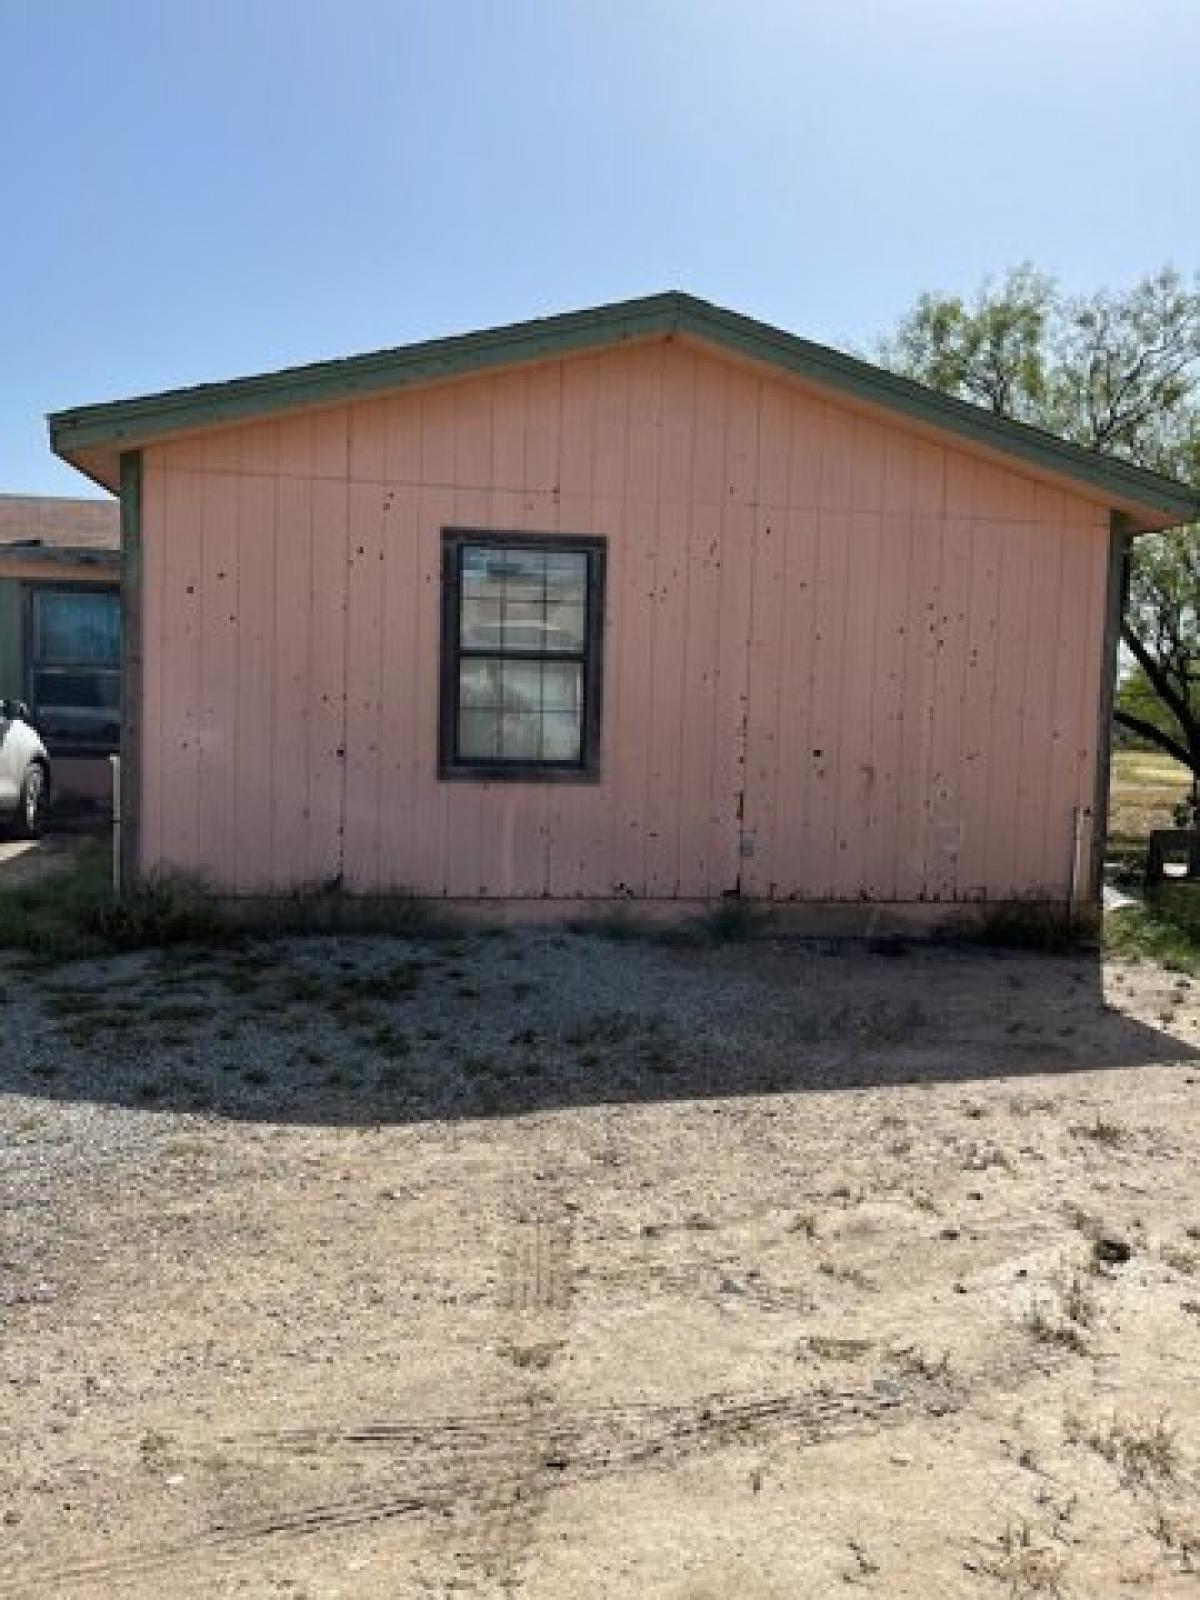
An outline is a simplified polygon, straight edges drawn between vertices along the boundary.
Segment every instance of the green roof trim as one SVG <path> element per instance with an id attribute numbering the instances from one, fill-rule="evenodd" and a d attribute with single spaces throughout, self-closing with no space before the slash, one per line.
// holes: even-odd
<path id="1" fill-rule="evenodd" d="M 48 417 L 51 448 L 63 458 L 82 451 L 123 451 L 170 434 L 260 418 L 291 409 L 317 407 L 476 372 L 670 334 L 688 335 L 943 431 L 1077 481 L 1119 503 L 1142 506 L 1161 518 L 1181 523 L 1200 520 L 1200 493 L 1170 478 L 993 413 L 856 358 L 680 292 L 668 293 L 281 371 L 56 412 Z"/>

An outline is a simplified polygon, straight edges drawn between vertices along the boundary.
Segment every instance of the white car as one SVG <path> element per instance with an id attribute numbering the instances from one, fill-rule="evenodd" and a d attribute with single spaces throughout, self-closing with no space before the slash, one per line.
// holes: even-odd
<path id="1" fill-rule="evenodd" d="M 0 699 L 0 822 L 8 823 L 23 837 L 37 837 L 50 792 L 50 767 L 46 749 L 31 721 L 28 707 L 21 701 Z"/>

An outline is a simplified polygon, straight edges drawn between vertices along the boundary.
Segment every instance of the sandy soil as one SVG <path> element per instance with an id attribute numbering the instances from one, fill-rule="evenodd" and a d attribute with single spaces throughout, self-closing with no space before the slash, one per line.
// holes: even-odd
<path id="1" fill-rule="evenodd" d="M 688 951 L 541 932 L 435 947 L 335 940 L 160 962 L 137 957 L 58 972 L 4 971 L 12 1047 L 0 1080 L 0 1596 L 488 1596 L 770 1600 L 863 1591 L 891 1597 L 1195 1595 L 1200 1577 L 1200 1076 L 1197 990 L 1161 969 L 947 950 L 833 951 L 760 944 Z"/>

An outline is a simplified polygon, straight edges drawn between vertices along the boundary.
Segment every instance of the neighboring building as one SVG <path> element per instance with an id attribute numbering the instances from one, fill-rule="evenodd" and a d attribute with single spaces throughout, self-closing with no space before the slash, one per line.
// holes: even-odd
<path id="1" fill-rule="evenodd" d="M 1188 489 L 682 294 L 667 295 L 352 359 L 62 413 L 49 419 L 55 451 L 122 496 L 128 575 L 127 856 L 136 871 L 164 865 L 203 874 L 229 892 L 271 891 L 320 882 L 492 902 L 705 902 L 721 897 L 902 906 L 985 900 L 1095 898 L 1104 825 L 1109 708 L 1126 537 L 1196 518 L 1200 504 Z"/>
<path id="2" fill-rule="evenodd" d="M 0 697 L 23 700 L 31 706 L 52 758 L 59 795 L 105 802 L 112 791 L 108 757 L 119 749 L 120 687 L 119 505 L 114 501 L 0 494 Z"/>

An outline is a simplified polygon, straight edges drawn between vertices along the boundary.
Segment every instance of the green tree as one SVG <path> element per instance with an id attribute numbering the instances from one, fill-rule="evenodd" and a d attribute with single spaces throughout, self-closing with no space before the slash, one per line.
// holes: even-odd
<path id="1" fill-rule="evenodd" d="M 1024 264 L 983 285 L 970 302 L 955 296 L 925 293 L 877 352 L 884 363 L 929 385 L 1071 439 L 1087 448 L 1112 452 L 1190 483 L 1200 484 L 1200 279 L 1190 285 L 1172 268 L 1148 276 L 1123 292 L 1068 296 L 1053 278 Z M 1138 538 L 1131 549 L 1121 638 L 1132 665 L 1122 679 L 1115 712 L 1116 722 L 1185 763 L 1200 782 L 1200 554 L 1195 528 Z"/>
<path id="2" fill-rule="evenodd" d="M 1200 781 L 1200 543 L 1193 528 L 1160 535 L 1146 535 L 1137 541 L 1129 573 L 1129 590 L 1121 636 L 1134 662 L 1119 686 L 1114 716 L 1119 725 L 1176 757 L 1193 772 L 1193 799 Z"/>

